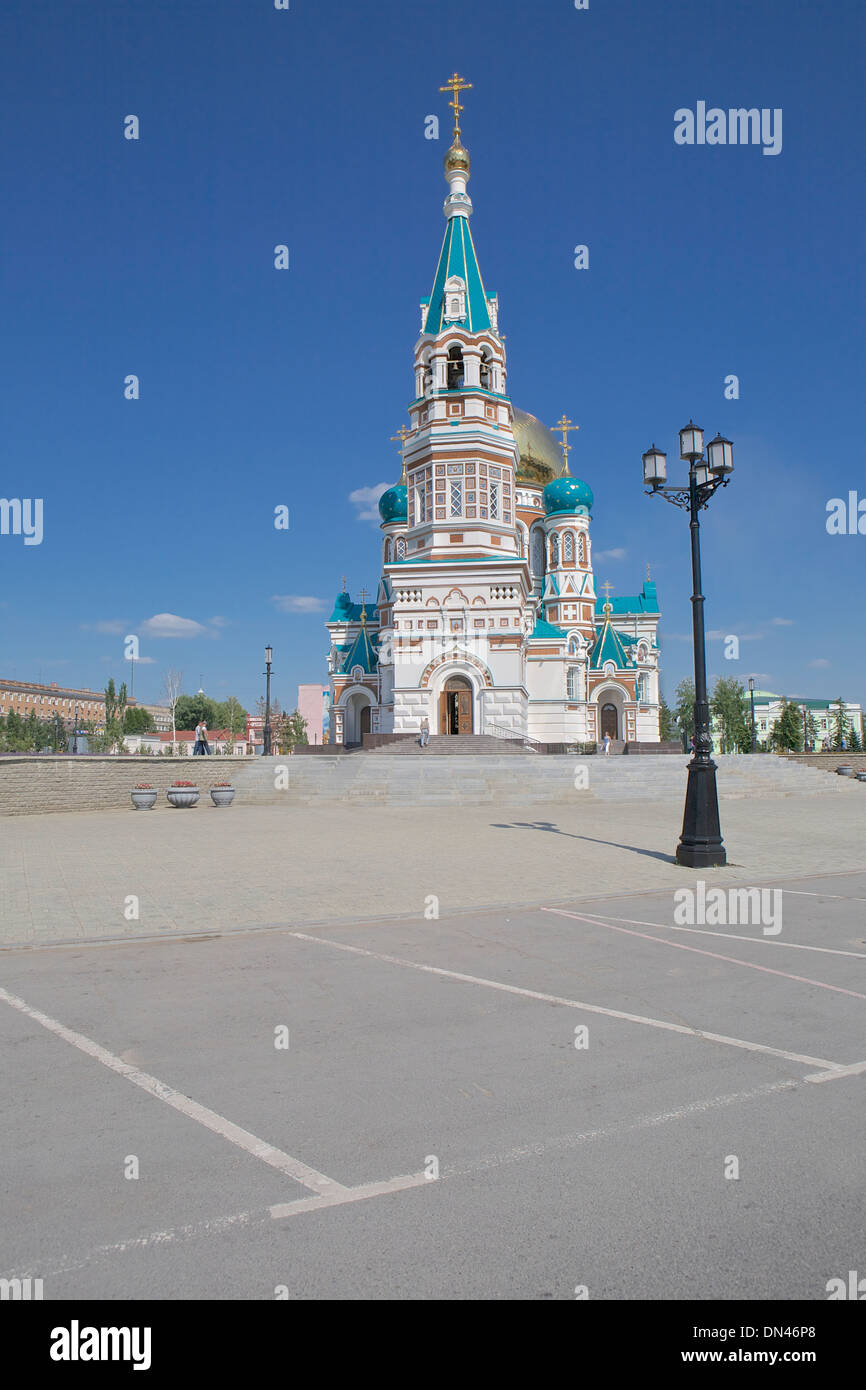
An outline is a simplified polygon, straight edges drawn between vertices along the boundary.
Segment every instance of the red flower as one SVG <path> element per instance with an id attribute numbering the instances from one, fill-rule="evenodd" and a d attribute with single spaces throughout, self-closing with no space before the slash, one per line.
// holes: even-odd
<path id="1" fill-rule="evenodd" d="M 172 783 L 172 787 L 181 788 L 193 788 L 196 784 L 190 781 L 181 780 L 177 780 Z"/>

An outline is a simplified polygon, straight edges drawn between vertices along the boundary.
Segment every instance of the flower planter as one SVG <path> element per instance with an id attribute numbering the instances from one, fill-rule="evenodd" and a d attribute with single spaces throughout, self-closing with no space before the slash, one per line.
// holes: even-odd
<path id="1" fill-rule="evenodd" d="M 866 782 L 866 771 L 860 771 L 855 774 L 857 780 L 862 782 Z"/>
<path id="2" fill-rule="evenodd" d="M 852 765 L 840 765 L 835 770 L 838 776 L 852 777 L 854 774 L 854 770 Z"/>
<path id="3" fill-rule="evenodd" d="M 198 788 L 192 787 L 169 787 L 166 793 L 168 801 L 172 806 L 181 808 L 194 807 L 199 800 L 200 792 Z"/>
<path id="4" fill-rule="evenodd" d="M 210 794 L 214 806 L 219 807 L 230 806 L 235 796 L 235 789 L 232 787 L 211 787 Z"/>
<path id="5" fill-rule="evenodd" d="M 157 799 L 158 793 L 157 789 L 153 788 L 149 789 L 132 789 L 131 794 L 134 809 L 152 809 Z"/>

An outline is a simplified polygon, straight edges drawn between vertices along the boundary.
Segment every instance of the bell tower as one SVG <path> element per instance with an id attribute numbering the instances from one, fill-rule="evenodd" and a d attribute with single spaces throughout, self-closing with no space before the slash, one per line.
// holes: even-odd
<path id="1" fill-rule="evenodd" d="M 450 91 L 454 118 L 453 141 L 443 161 L 449 192 L 444 204 L 446 231 L 431 293 L 421 304 L 421 334 L 414 353 L 416 396 L 409 406 L 411 433 L 405 442 L 404 461 L 407 478 L 407 557 L 431 560 L 465 560 L 518 554 L 515 511 L 515 468 L 517 460 L 511 403 L 506 391 L 506 344 L 498 331 L 498 298 L 485 290 L 470 229 L 471 201 L 467 192 L 471 158 L 461 142 L 459 96 L 471 87 L 456 72 L 441 91 Z"/>

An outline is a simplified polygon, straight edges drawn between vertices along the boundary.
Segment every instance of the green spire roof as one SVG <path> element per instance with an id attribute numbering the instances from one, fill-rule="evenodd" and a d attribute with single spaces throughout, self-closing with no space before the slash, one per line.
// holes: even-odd
<path id="1" fill-rule="evenodd" d="M 602 630 L 598 637 L 590 658 L 590 669 L 601 669 L 606 661 L 612 661 L 618 669 L 633 668 L 636 664 L 627 657 L 622 637 L 611 625 L 608 617 L 605 622 Z"/>
<path id="2" fill-rule="evenodd" d="M 465 284 L 467 316 L 456 323 L 473 334 L 492 328 L 488 304 L 488 298 L 485 292 L 468 220 L 465 215 L 454 215 L 449 219 L 423 330 L 428 334 L 437 334 L 445 328 L 445 283 L 452 276 L 459 276 Z"/>
<path id="3" fill-rule="evenodd" d="M 363 624 L 340 667 L 340 673 L 348 674 L 356 666 L 362 667 L 365 673 L 374 673 L 378 667 L 378 656 L 369 631 Z"/>

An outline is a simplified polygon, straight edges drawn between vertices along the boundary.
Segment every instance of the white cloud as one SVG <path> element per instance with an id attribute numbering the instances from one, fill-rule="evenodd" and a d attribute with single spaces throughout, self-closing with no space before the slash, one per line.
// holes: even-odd
<path id="1" fill-rule="evenodd" d="M 81 624 L 82 630 L 91 631 L 102 634 L 125 634 L 128 630 L 128 625 L 125 620 L 101 620 L 91 624 L 87 623 Z"/>
<path id="2" fill-rule="evenodd" d="M 230 620 L 220 616 L 214 616 L 209 621 L 212 627 L 221 628 L 229 624 Z"/>
<path id="3" fill-rule="evenodd" d="M 135 665 L 148 664 L 156 664 L 156 658 L 146 656 L 142 657 L 140 656 L 135 659 Z M 123 658 L 130 661 L 131 661 L 131 658 Z"/>
<path id="4" fill-rule="evenodd" d="M 206 633 L 206 628 L 196 621 L 168 613 L 160 613 L 146 620 L 140 625 L 141 632 L 153 638 L 190 638 L 197 637 Z"/>
<path id="5" fill-rule="evenodd" d="M 613 548 L 608 550 L 597 551 L 593 553 L 593 562 L 596 564 L 609 560 L 621 560 L 625 558 L 627 554 L 626 548 Z"/>
<path id="6" fill-rule="evenodd" d="M 325 600 L 312 596 L 290 595 L 273 595 L 271 600 L 277 608 L 284 612 L 291 612 L 310 613 L 323 611 L 327 606 Z"/>
<path id="7" fill-rule="evenodd" d="M 828 668 L 831 664 L 828 659 L 818 658 L 809 662 L 808 666 L 812 668 Z"/>
<path id="8" fill-rule="evenodd" d="M 789 626 L 794 625 L 794 620 L 786 618 L 782 618 L 776 617 L 771 620 L 772 625 L 779 626 Z"/>
<path id="9" fill-rule="evenodd" d="M 355 505 L 358 510 L 357 519 L 361 521 L 370 521 L 379 522 L 378 501 L 383 494 L 391 485 L 387 483 L 381 483 L 374 486 L 356 489 L 349 494 L 348 500 Z"/>

